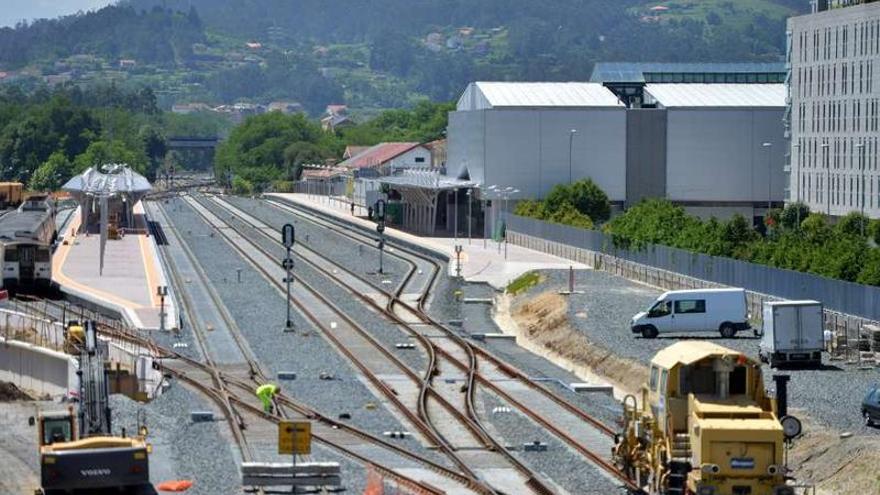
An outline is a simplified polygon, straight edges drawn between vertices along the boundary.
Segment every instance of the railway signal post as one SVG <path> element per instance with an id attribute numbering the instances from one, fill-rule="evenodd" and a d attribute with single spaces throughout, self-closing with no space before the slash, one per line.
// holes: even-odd
<path id="1" fill-rule="evenodd" d="M 281 263 L 286 272 L 285 280 L 286 286 L 286 299 L 287 303 L 285 332 L 292 332 L 294 329 L 291 317 L 291 285 L 293 281 L 293 274 L 294 262 L 291 255 L 293 246 L 295 241 L 295 230 L 293 225 L 288 223 L 282 227 L 282 242 L 286 250 L 286 257 Z"/>

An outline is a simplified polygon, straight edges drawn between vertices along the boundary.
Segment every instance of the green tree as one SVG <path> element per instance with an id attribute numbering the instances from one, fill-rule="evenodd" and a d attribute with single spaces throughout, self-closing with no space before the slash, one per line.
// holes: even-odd
<path id="1" fill-rule="evenodd" d="M 313 143 L 305 141 L 299 141 L 290 145 L 284 149 L 284 163 L 289 175 L 288 180 L 299 180 L 302 170 L 302 165 L 311 164 L 322 163 L 324 159 L 328 157 L 326 150 Z"/>
<path id="2" fill-rule="evenodd" d="M 55 191 L 65 182 L 71 177 L 72 166 L 70 162 L 61 151 L 56 151 L 32 175 L 28 185 L 31 190 L 38 191 Z"/>
<path id="3" fill-rule="evenodd" d="M 545 205 L 548 211 L 552 213 L 562 208 L 566 202 L 573 206 L 579 211 L 596 222 L 604 223 L 610 216 L 610 202 L 606 194 L 590 179 L 582 179 L 570 185 L 561 184 L 554 187 L 545 199 Z"/>
<path id="4" fill-rule="evenodd" d="M 593 222 L 588 216 L 584 214 L 570 203 L 563 203 L 562 205 L 550 214 L 547 218 L 549 222 L 567 225 L 587 229 L 593 229 Z"/>
<path id="5" fill-rule="evenodd" d="M 146 173 L 147 163 L 147 158 L 142 150 L 135 150 L 128 147 L 121 140 L 107 141 L 99 140 L 90 144 L 86 151 L 75 158 L 73 164 L 73 173 L 80 173 L 90 167 L 100 167 L 106 164 L 116 163 L 121 164 L 126 164 L 139 173 Z"/>
<path id="6" fill-rule="evenodd" d="M 800 227 L 799 223 L 808 217 L 810 213 L 810 209 L 805 203 L 799 202 L 787 204 L 779 216 L 779 222 L 784 229 L 794 230 Z"/>
<path id="7" fill-rule="evenodd" d="M 869 230 L 868 226 L 870 222 L 870 219 L 858 212 L 851 212 L 840 219 L 835 226 L 835 231 L 840 235 L 861 236 L 863 232 L 866 236 Z"/>

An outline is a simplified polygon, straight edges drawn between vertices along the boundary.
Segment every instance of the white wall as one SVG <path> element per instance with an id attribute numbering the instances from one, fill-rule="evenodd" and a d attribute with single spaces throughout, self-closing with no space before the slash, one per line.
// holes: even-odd
<path id="1" fill-rule="evenodd" d="M 73 357 L 63 353 L 16 341 L 7 341 L 0 336 L 0 381 L 10 382 L 22 389 L 41 396 L 48 395 L 55 399 L 78 393 L 79 387 L 76 372 L 77 366 L 76 361 Z"/>
<path id="2" fill-rule="evenodd" d="M 783 170 L 785 149 L 782 124 L 783 108 L 763 110 L 737 109 L 669 109 L 667 133 L 667 198 L 674 201 L 766 202 L 768 198 L 768 184 L 772 189 L 773 202 L 782 201 L 786 178 Z M 768 161 L 768 150 L 761 145 L 765 142 L 773 143 Z M 768 166 L 772 166 L 772 173 L 768 175 Z"/>
<path id="3" fill-rule="evenodd" d="M 426 148 L 419 146 L 407 152 L 396 157 L 389 162 L 391 170 L 398 170 L 408 168 L 426 168 L 432 166 L 431 159 L 431 152 Z M 422 162 L 416 162 L 417 158 L 421 158 Z"/>
<path id="4" fill-rule="evenodd" d="M 522 192 L 515 198 L 533 198 L 545 196 L 554 185 L 569 182 L 569 137 L 571 129 L 576 129 L 572 147 L 572 180 L 590 177 L 604 190 L 612 201 L 625 200 L 626 122 L 624 109 L 546 109 L 486 110 L 452 113 L 450 117 L 448 166 L 450 175 L 456 175 L 467 166 L 471 179 L 486 185 L 512 186 Z"/>

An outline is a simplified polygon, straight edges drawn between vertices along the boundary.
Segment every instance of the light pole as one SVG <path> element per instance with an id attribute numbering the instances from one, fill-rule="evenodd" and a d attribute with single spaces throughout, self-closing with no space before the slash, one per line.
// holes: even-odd
<path id="1" fill-rule="evenodd" d="M 770 212 L 772 208 L 772 148 L 773 144 L 770 142 L 764 142 L 761 146 L 767 150 L 768 162 L 768 197 L 767 216 L 769 217 Z"/>
<path id="2" fill-rule="evenodd" d="M 801 200 L 800 195 L 800 182 L 801 166 L 802 164 L 800 154 L 801 143 L 795 143 L 791 146 L 797 150 L 797 158 L 796 191 L 796 201 L 797 205 L 796 209 L 797 221 L 797 229 L 800 229 L 800 222 L 801 224 L 800 214 L 801 210 L 800 205 Z"/>
<path id="3" fill-rule="evenodd" d="M 864 215 L 865 203 L 865 170 L 863 157 L 865 146 L 862 141 L 854 146 L 859 152 L 858 158 L 859 162 L 860 177 L 861 209 L 861 215 L 860 222 L 861 236 L 864 237 L 865 233 L 864 229 L 865 219 Z"/>
<path id="4" fill-rule="evenodd" d="M 454 240 L 457 245 L 458 225 L 458 189 L 454 187 L 453 191 L 454 197 Z"/>
<path id="5" fill-rule="evenodd" d="M 490 213 L 489 230 L 488 236 L 486 234 L 485 229 L 486 231 L 485 219 L 486 207 L 483 208 L 484 212 L 484 249 L 487 249 L 487 237 L 492 235 L 492 230 L 494 226 L 495 220 L 495 211 L 494 204 L 492 210 L 488 213 Z M 486 192 L 487 196 L 490 194 L 495 192 L 497 185 L 491 185 L 487 187 Z"/>
<path id="6" fill-rule="evenodd" d="M 578 130 L 574 129 L 571 129 L 569 135 L 569 186 L 572 182 L 573 177 L 572 170 L 573 146 L 573 139 Z"/>
<path id="7" fill-rule="evenodd" d="M 468 228 L 468 245 L 471 245 L 472 233 L 471 227 L 472 221 L 472 197 L 473 187 L 467 189 L 466 194 L 468 201 L 468 218 L 467 222 Z"/>
<path id="8" fill-rule="evenodd" d="M 828 149 L 830 145 L 826 141 L 820 145 L 823 151 L 823 164 L 826 170 L 825 192 L 826 208 L 826 214 L 830 216 L 830 196 L 831 192 L 830 181 L 830 166 L 828 154 Z"/>

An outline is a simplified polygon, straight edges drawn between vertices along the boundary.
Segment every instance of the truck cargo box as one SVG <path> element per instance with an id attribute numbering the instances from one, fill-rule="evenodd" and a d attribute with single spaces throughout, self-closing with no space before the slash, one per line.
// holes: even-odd
<path id="1" fill-rule="evenodd" d="M 824 320 L 822 303 L 815 301 L 779 301 L 763 303 L 763 333 L 759 353 L 762 360 L 771 364 L 771 366 L 804 364 L 817 366 L 821 364 L 821 354 L 824 348 Z"/>

